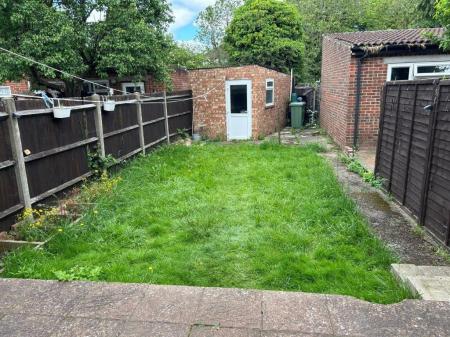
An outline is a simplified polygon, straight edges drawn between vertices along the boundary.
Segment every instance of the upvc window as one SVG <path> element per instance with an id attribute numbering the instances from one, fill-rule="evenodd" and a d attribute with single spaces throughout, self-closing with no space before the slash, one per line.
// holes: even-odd
<path id="1" fill-rule="evenodd" d="M 424 63 L 418 63 L 414 65 L 414 76 L 417 77 L 432 77 L 449 76 L 450 74 L 450 63 L 448 62 L 428 62 Z"/>
<path id="2" fill-rule="evenodd" d="M 414 78 L 413 71 L 413 64 L 411 63 L 401 63 L 397 64 L 389 64 L 388 66 L 387 81 L 407 80 L 411 80 Z"/>
<path id="3" fill-rule="evenodd" d="M 125 82 L 123 83 L 122 84 L 122 91 L 132 94 L 131 93 L 139 92 L 143 94 L 145 93 L 144 84 L 144 82 Z"/>
<path id="4" fill-rule="evenodd" d="M 104 87 L 109 87 L 109 81 L 107 80 L 96 80 L 92 79 L 94 80 L 89 80 L 89 82 L 84 82 L 84 86 L 85 90 L 88 94 L 93 94 L 108 95 L 110 90 Z"/>
<path id="5" fill-rule="evenodd" d="M 266 98 L 265 103 L 266 101 L 266 106 L 273 106 L 274 104 L 274 80 L 272 79 L 266 79 Z"/>

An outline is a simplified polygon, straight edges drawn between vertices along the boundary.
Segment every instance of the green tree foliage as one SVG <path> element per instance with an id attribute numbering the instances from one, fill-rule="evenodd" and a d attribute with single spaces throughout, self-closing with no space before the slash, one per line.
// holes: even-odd
<path id="1" fill-rule="evenodd" d="M 363 30 L 373 30 L 396 29 L 410 28 L 417 27 L 424 24 L 417 7 L 420 0 L 304 0 L 291 0 L 289 1 L 297 6 L 301 15 L 304 29 L 304 38 L 305 50 L 304 65 L 301 78 L 303 82 L 312 82 L 320 79 L 321 59 L 321 44 L 323 34 L 338 32 L 345 32 Z"/>
<path id="2" fill-rule="evenodd" d="M 170 51 L 170 64 L 175 68 L 183 68 L 192 69 L 201 67 L 209 65 L 209 61 L 203 52 L 195 50 L 194 48 L 188 45 L 182 45 L 174 43 Z"/>
<path id="3" fill-rule="evenodd" d="M 446 30 L 444 36 L 440 41 L 440 46 L 445 50 L 449 50 L 450 48 L 450 0 L 437 0 L 435 7 L 435 18 Z"/>
<path id="4" fill-rule="evenodd" d="M 196 39 L 205 45 L 207 49 L 205 55 L 208 57 L 210 64 L 223 65 L 227 63 L 227 56 L 223 48 L 222 44 L 226 29 L 230 23 L 234 12 L 244 2 L 241 0 L 217 0 L 214 4 L 206 7 L 199 15 L 196 20 L 196 25 L 198 28 Z"/>
<path id="5" fill-rule="evenodd" d="M 247 0 L 245 4 L 237 9 L 231 22 L 227 29 L 224 40 L 225 44 L 225 49 L 228 53 L 231 61 L 238 64 L 256 64 L 279 70 L 285 72 L 292 68 L 299 68 L 301 64 L 303 51 L 304 47 L 302 41 L 302 23 L 298 10 L 293 6 L 285 2 L 274 0 Z"/>
<path id="6" fill-rule="evenodd" d="M 52 0 L 1 0 L 0 5 L 0 46 L 29 57 L 51 66 L 82 77 L 99 75 L 103 77 L 114 76 L 120 77 L 131 76 L 138 78 L 150 73 L 159 80 L 167 79 L 167 50 L 171 44 L 165 33 L 172 18 L 169 4 L 164 0 Z M 20 78 L 27 75 L 35 84 L 55 87 L 48 79 L 60 79 L 65 82 L 68 95 L 80 93 L 81 83 L 49 69 L 18 58 L 4 55 L 0 59 L 0 81 Z M 102 16 L 102 20 L 90 20 L 92 12 Z"/>

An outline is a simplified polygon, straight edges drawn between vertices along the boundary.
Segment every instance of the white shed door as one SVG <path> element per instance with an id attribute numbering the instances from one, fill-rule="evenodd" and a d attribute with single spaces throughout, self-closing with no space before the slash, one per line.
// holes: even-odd
<path id="1" fill-rule="evenodd" d="M 232 81 L 226 81 L 226 102 L 227 124 L 227 136 L 228 140 L 241 140 L 250 139 L 252 135 L 252 95 L 251 80 L 234 80 Z"/>

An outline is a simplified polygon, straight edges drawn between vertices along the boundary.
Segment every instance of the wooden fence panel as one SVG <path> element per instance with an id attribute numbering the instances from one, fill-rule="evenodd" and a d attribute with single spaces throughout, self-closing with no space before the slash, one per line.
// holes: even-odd
<path id="1" fill-rule="evenodd" d="M 158 145 L 167 139 L 162 95 L 158 94 L 151 98 L 132 95 L 113 96 L 117 103 L 114 111 L 107 112 L 101 109 L 101 121 L 103 134 L 98 134 L 95 118 L 97 109 L 95 104 L 88 99 L 77 102 L 60 100 L 61 105 L 72 107 L 71 117 L 66 119 L 54 119 L 52 109 L 47 108 L 42 100 L 18 100 L 14 102 L 16 112 L 10 116 L 4 112 L 0 114 L 0 230 L 7 230 L 13 222 L 12 216 L 23 208 L 16 177 L 16 168 L 6 121 L 10 118 L 17 118 L 21 141 L 29 192 L 32 204 L 46 199 L 91 175 L 88 160 L 88 153 L 94 149 L 100 137 L 104 137 L 105 153 L 110 154 L 120 161 L 142 152 L 144 148 L 150 148 Z M 191 91 L 168 95 L 168 123 L 171 137 L 177 136 L 179 129 L 190 130 L 192 123 L 192 110 Z M 140 103 L 142 114 L 142 125 L 140 121 L 138 105 Z M 140 134 L 141 126 L 143 131 L 143 145 Z M 1 111 L 7 111 L 5 107 Z"/>
<path id="2" fill-rule="evenodd" d="M 384 179 L 385 188 L 402 204 L 440 241 L 448 245 L 449 241 L 450 223 L 450 81 L 423 80 L 414 81 L 388 82 L 385 86 L 381 109 L 379 146 L 377 152 L 376 174 Z M 398 100 L 394 99 L 397 94 Z"/>

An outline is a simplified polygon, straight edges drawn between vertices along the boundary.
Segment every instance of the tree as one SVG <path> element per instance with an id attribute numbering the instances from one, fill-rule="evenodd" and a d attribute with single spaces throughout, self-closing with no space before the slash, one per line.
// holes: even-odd
<path id="1" fill-rule="evenodd" d="M 120 77 L 131 76 L 137 79 L 151 73 L 158 81 L 167 78 L 166 54 L 171 42 L 165 33 L 169 24 L 172 20 L 170 7 L 165 0 L 3 0 L 0 4 L 0 46 L 80 77 L 90 77 L 99 75 L 103 77 L 114 76 Z M 79 81 L 39 65 L 34 64 L 19 58 L 4 56 L 0 58 L 0 81 L 17 79 L 27 75 L 35 84 L 56 88 L 54 82 L 48 79 L 59 79 L 65 82 L 66 95 L 78 95 L 82 89 Z M 91 21 L 92 13 L 102 14 L 103 20 Z"/>
<path id="2" fill-rule="evenodd" d="M 207 58 L 204 53 L 196 50 L 192 47 L 188 45 L 179 44 L 173 43 L 170 52 L 170 63 L 174 68 L 178 68 L 182 67 L 192 69 L 201 67 L 209 65 Z"/>
<path id="3" fill-rule="evenodd" d="M 212 64 L 224 65 L 227 60 L 227 55 L 223 49 L 222 44 L 226 29 L 230 23 L 235 9 L 242 5 L 243 1 L 241 0 L 218 0 L 212 5 L 207 7 L 202 11 L 200 13 L 196 20 L 196 24 L 198 28 L 198 32 L 196 38 L 197 40 L 205 45 L 207 49 L 206 54 L 210 60 L 211 65 Z"/>
<path id="4" fill-rule="evenodd" d="M 449 32 L 450 26 L 450 0 L 437 0 L 435 6 L 435 19 L 445 28 L 445 32 L 443 37 L 439 41 L 441 47 L 445 50 L 450 50 L 450 30 Z"/>
<path id="5" fill-rule="evenodd" d="M 292 68 L 297 68 L 301 65 L 302 55 L 304 47 L 302 41 L 302 25 L 300 16 L 297 8 L 285 2 L 274 0 L 248 0 L 245 4 L 237 9 L 231 22 L 226 31 L 226 34 L 224 39 L 225 49 L 228 53 L 231 61 L 238 64 L 256 64 L 285 72 L 289 71 Z"/>
<path id="6" fill-rule="evenodd" d="M 361 0 L 357 1 L 353 0 L 290 0 L 290 2 L 296 5 L 299 9 L 302 19 L 304 31 L 303 40 L 306 47 L 305 52 L 304 63 L 301 78 L 303 82 L 312 82 L 320 79 L 321 61 L 322 35 L 330 33 L 369 30 L 399 29 L 416 27 L 424 24 L 419 14 L 417 7 L 420 0 Z"/>

